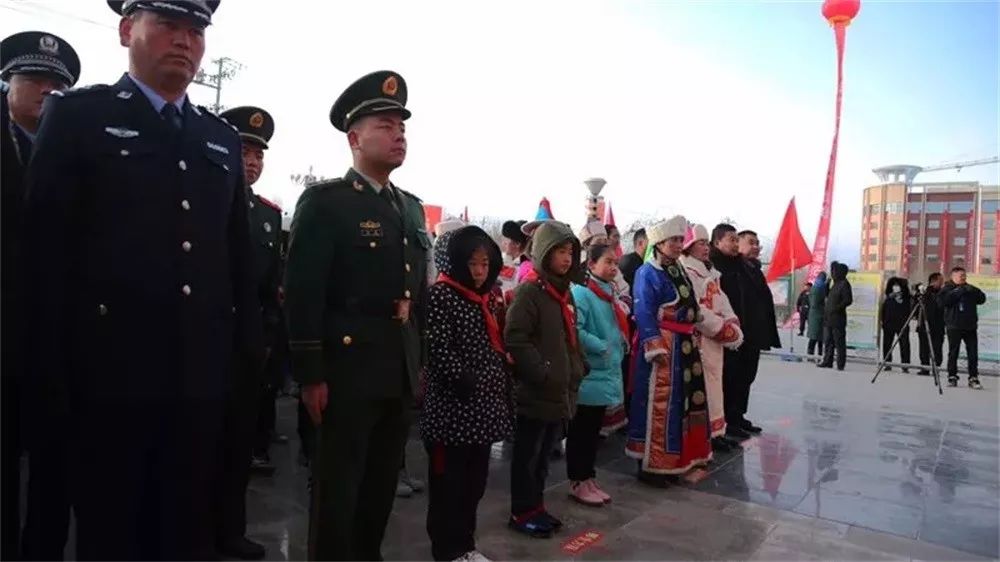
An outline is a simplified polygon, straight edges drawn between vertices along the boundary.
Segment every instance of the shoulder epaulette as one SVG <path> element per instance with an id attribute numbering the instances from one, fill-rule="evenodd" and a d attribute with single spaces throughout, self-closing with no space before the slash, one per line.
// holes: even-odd
<path id="1" fill-rule="evenodd" d="M 105 92 L 109 90 L 111 86 L 107 84 L 94 84 L 65 90 L 52 90 L 49 94 L 58 97 L 74 97 Z"/>
<path id="2" fill-rule="evenodd" d="M 204 106 L 192 106 L 193 108 L 196 107 L 199 114 L 204 114 L 209 116 L 223 125 L 226 130 L 230 130 L 234 133 L 237 133 L 237 128 L 231 124 L 225 119 L 214 113 Z"/>
<path id="3" fill-rule="evenodd" d="M 418 203 L 422 203 L 422 199 L 412 193 L 400 188 L 396 187 L 396 188 L 398 192 L 407 196 L 413 199 Z"/>
<path id="4" fill-rule="evenodd" d="M 281 207 L 275 203 L 262 196 L 258 194 L 257 197 L 264 205 L 269 207 L 281 213 L 282 211 Z"/>
<path id="5" fill-rule="evenodd" d="M 306 188 L 322 189 L 326 189 L 330 188 L 335 187 L 340 184 L 348 185 L 343 178 L 339 177 L 336 178 L 319 180 L 311 183 L 307 184 Z"/>

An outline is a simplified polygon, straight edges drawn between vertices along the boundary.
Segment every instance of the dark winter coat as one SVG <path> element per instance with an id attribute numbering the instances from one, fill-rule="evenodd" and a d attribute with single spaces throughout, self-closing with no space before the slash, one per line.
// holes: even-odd
<path id="1" fill-rule="evenodd" d="M 940 292 L 938 299 L 944 310 L 945 325 L 947 329 L 970 330 L 976 330 L 978 325 L 977 306 L 986 303 L 986 294 L 978 288 L 970 284 L 957 285 L 949 281 L 944 286 Z"/>
<path id="2" fill-rule="evenodd" d="M 541 282 L 525 281 L 515 289 L 515 295 L 507 314 L 505 337 L 507 348 L 514 360 L 516 394 L 518 414 L 534 419 L 546 421 L 566 420 L 574 416 L 577 392 L 585 371 L 582 347 L 570 348 L 560 303 L 546 292 Z M 533 234 L 531 254 L 534 270 L 542 281 L 549 283 L 558 290 L 568 292 L 573 307 L 569 276 L 556 276 L 546 270 L 548 254 L 559 245 L 571 240 L 574 244 L 572 271 L 579 267 L 580 246 L 570 227 L 556 221 L 546 221 Z"/>
<path id="3" fill-rule="evenodd" d="M 429 288 L 428 330 L 429 355 L 425 376 L 426 388 L 420 426 L 422 438 L 427 441 L 447 445 L 488 444 L 504 440 L 512 433 L 514 412 L 512 381 L 505 356 L 492 347 L 481 305 L 471 300 L 446 283 L 438 282 Z M 477 226 L 467 226 L 444 234 L 435 243 L 434 258 L 437 270 L 480 295 L 489 294 L 495 283 L 502 265 L 501 249 Z M 491 261 L 487 279 L 480 289 L 475 289 L 467 263 L 473 252 L 480 247 L 485 247 Z M 490 298 L 488 306 L 495 319 L 503 312 L 503 298 Z"/>
<path id="4" fill-rule="evenodd" d="M 797 299 L 796 305 L 796 309 L 800 315 L 807 315 L 809 310 L 810 304 L 809 306 L 810 289 L 803 289 L 800 293 Z"/>
<path id="5" fill-rule="evenodd" d="M 828 287 L 827 277 L 825 272 L 820 272 L 817 276 L 810 291 L 810 305 L 808 319 L 807 336 L 811 340 L 823 341 L 824 310 Z"/>
<path id="6" fill-rule="evenodd" d="M 831 266 L 831 279 L 824 307 L 824 319 L 827 326 L 838 328 L 846 328 L 847 320 L 846 310 L 853 302 L 853 292 L 850 283 L 847 279 L 848 265 L 835 262 Z"/>
<path id="7" fill-rule="evenodd" d="M 781 346 L 774 309 L 773 297 L 758 263 L 752 262 L 740 256 L 727 256 L 713 246 L 710 251 L 710 260 L 715 268 L 719 270 L 722 290 L 727 296 L 739 320 L 745 336 L 744 345 L 748 345 L 760 350 L 766 350 Z"/>
<path id="8" fill-rule="evenodd" d="M 919 297 L 923 303 L 924 307 L 924 314 L 919 323 L 917 329 L 920 333 L 924 332 L 924 320 L 928 326 L 931 333 L 936 334 L 943 334 L 945 329 L 944 309 L 939 301 L 940 289 L 928 285 L 924 294 Z"/>
<path id="9" fill-rule="evenodd" d="M 881 326 L 888 331 L 895 333 L 906 327 L 906 321 L 912 310 L 910 294 L 907 280 L 899 277 L 890 277 L 886 284 L 885 293 L 880 312 Z M 899 287 L 898 291 L 894 292 L 894 287 Z"/>

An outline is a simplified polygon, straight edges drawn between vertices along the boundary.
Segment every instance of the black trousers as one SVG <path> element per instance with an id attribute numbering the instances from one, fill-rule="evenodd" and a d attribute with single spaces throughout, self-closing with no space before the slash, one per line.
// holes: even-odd
<path id="1" fill-rule="evenodd" d="M 246 495 L 250 472 L 250 462 L 255 440 L 259 399 L 261 389 L 256 373 L 247 373 L 235 383 L 227 402 L 224 422 L 219 475 L 214 488 L 215 495 L 216 515 L 215 539 L 217 545 L 244 537 L 246 532 Z"/>
<path id="2" fill-rule="evenodd" d="M 808 309 L 806 309 L 804 313 L 800 309 L 799 314 L 799 336 L 803 335 L 807 324 L 808 318 Z"/>
<path id="3" fill-rule="evenodd" d="M 824 329 L 825 340 L 824 345 L 824 354 L 822 364 L 832 367 L 836 354 L 836 365 L 838 369 L 843 369 L 846 364 L 846 326 L 826 326 Z"/>
<path id="4" fill-rule="evenodd" d="M 312 422 L 304 405 L 300 397 L 297 407 L 297 433 L 299 437 L 301 450 L 306 459 L 311 461 L 316 444 L 316 430 L 315 426 Z"/>
<path id="5" fill-rule="evenodd" d="M 936 366 L 940 367 L 943 362 L 943 349 L 944 333 L 943 329 L 936 330 L 932 329 L 929 333 L 924 330 L 918 330 L 918 352 L 921 365 L 926 366 L 931 366 L 931 351 L 933 351 L 934 359 Z"/>
<path id="6" fill-rule="evenodd" d="M 477 522 L 477 508 L 485 492 L 488 476 L 491 444 L 484 444 L 447 446 L 439 443 L 428 443 L 424 444 L 428 454 L 429 498 L 426 526 L 432 545 L 432 554 L 435 560 L 442 561 L 454 560 L 475 549 L 475 533 Z"/>
<path id="7" fill-rule="evenodd" d="M 544 507 L 544 496 L 545 482 L 548 475 L 550 454 L 556 441 L 561 438 L 563 431 L 563 421 L 548 422 L 517 415 L 514 448 L 511 464 L 511 513 L 517 517 Z"/>
<path id="8" fill-rule="evenodd" d="M 959 352 L 961 344 L 965 343 L 968 370 L 970 379 L 978 379 L 978 336 L 976 330 L 968 330 L 954 329 L 948 328 L 947 332 L 949 347 L 949 354 L 947 367 L 948 371 L 948 378 L 955 381 L 959 378 L 957 372 Z"/>
<path id="9" fill-rule="evenodd" d="M 21 540 L 21 560 L 63 560 L 69 532 L 71 503 L 69 485 L 69 463 L 67 443 L 57 438 L 34 439 L 29 449 L 27 512 Z"/>
<path id="10" fill-rule="evenodd" d="M 309 531 L 309 560 L 381 560 L 381 545 L 394 500 L 398 473 L 409 431 L 412 397 L 372 398 L 338 395 L 331 391 L 331 398 L 324 413 L 322 425 L 317 430 L 317 448 L 311 464 L 313 482 Z"/>
<path id="11" fill-rule="evenodd" d="M 572 481 L 584 481 L 596 476 L 595 466 L 597 448 L 600 440 L 599 433 L 607 406 L 594 406 L 578 405 L 576 413 L 570 423 L 567 435 L 566 452 L 567 476 Z"/>
<path id="12" fill-rule="evenodd" d="M 822 357 L 823 353 L 823 339 L 809 339 L 807 347 L 807 354 L 812 355 L 815 353 Z"/>
<path id="13" fill-rule="evenodd" d="M 206 560 L 215 558 L 213 488 L 218 472 L 218 450 L 225 408 L 224 400 L 173 400 L 134 402 L 126 400 L 81 404 L 71 442 L 74 512 L 76 516 L 76 548 L 78 560 Z"/>
<path id="14" fill-rule="evenodd" d="M 910 333 L 909 327 L 907 326 L 902 328 L 899 332 L 891 330 L 885 327 L 882 328 L 882 356 L 884 361 L 891 362 L 892 358 L 890 350 L 898 333 L 899 335 L 899 342 L 897 347 L 899 351 L 900 362 L 908 364 L 911 362 Z"/>
<path id="15" fill-rule="evenodd" d="M 760 350 L 748 345 L 743 345 L 737 350 L 724 350 L 723 379 L 724 411 L 727 424 L 740 425 L 748 409 L 750 389 L 756 377 L 759 365 Z"/>
<path id="16" fill-rule="evenodd" d="M 0 487 L 0 521 L 2 525 L 0 529 L 0 544 L 0 557 L 4 560 L 19 560 L 21 526 L 20 507 L 20 480 L 22 449 L 20 409 L 21 393 L 19 382 L 15 374 L 6 371 L 8 367 L 6 354 L 8 350 L 3 349 L 3 370 L 0 374 L 0 399 L 2 401 L 0 431 L 2 435 L 0 442 L 2 449 L 0 456 Z"/>
<path id="17" fill-rule="evenodd" d="M 271 436 L 274 431 L 276 422 L 276 409 L 277 387 L 272 384 L 267 384 L 257 394 L 257 411 L 255 415 L 256 423 L 256 429 L 253 447 L 254 453 L 260 456 L 265 456 L 270 448 Z"/>

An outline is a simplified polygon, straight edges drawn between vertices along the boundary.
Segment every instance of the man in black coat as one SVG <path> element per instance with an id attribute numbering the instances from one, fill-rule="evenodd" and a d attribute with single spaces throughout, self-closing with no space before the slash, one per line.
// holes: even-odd
<path id="1" fill-rule="evenodd" d="M 748 409 L 750 387 L 756 378 L 761 351 L 781 346 L 776 326 L 772 297 L 764 277 L 757 264 L 740 255 L 739 248 L 740 241 L 735 228 L 727 224 L 719 224 L 713 229 L 710 259 L 721 275 L 721 288 L 728 297 L 739 320 L 745 336 L 744 342 L 738 350 L 725 350 L 723 368 L 724 406 L 727 425 L 727 435 L 735 439 L 746 439 L 752 434 L 761 432 L 761 428 L 751 423 L 745 416 Z"/>
<path id="2" fill-rule="evenodd" d="M 912 311 L 910 293 L 907 280 L 899 277 L 890 277 L 886 283 L 884 299 L 881 304 L 880 316 L 882 333 L 882 360 L 886 362 L 892 362 L 891 349 L 898 335 L 899 339 L 898 345 L 901 364 L 910 364 L 910 334 L 909 325 L 907 321 Z M 891 371 L 891 367 L 886 365 L 885 370 Z M 909 372 L 904 367 L 903 372 Z"/>
<path id="3" fill-rule="evenodd" d="M 35 404 L 52 426 L 67 434 L 71 464 L 78 559 L 209 559 L 214 557 L 211 497 L 234 348 L 250 372 L 263 362 L 260 307 L 253 278 L 247 202 L 238 135 L 226 122 L 189 102 L 186 93 L 205 52 L 205 30 L 219 1 L 197 0 L 108 2 L 120 16 L 119 40 L 129 50 L 129 70 L 116 84 L 96 86 L 48 98 L 27 177 L 25 252 L 28 257 L 28 304 L 34 312 L 29 328 L 33 375 L 44 386 L 45 400 Z"/>
<path id="4" fill-rule="evenodd" d="M 641 228 L 633 234 L 633 251 L 627 254 L 621 258 L 619 268 L 629 288 L 631 294 L 635 273 L 642 264 L 648 243 L 647 235 L 645 229 Z"/>
<path id="5" fill-rule="evenodd" d="M 825 321 L 824 334 L 825 339 L 823 361 L 816 366 L 823 368 L 833 368 L 835 353 L 837 370 L 844 370 L 846 363 L 846 345 L 847 309 L 853 302 L 853 291 L 847 276 L 849 270 L 847 265 L 836 262 L 831 262 L 831 277 L 828 286 L 828 293 L 824 308 L 824 317 Z"/>
<path id="6" fill-rule="evenodd" d="M 916 292 L 915 297 L 918 303 L 922 303 L 923 308 L 918 319 L 917 327 L 920 363 L 923 368 L 919 372 L 922 376 L 931 374 L 926 368 L 931 365 L 931 356 L 933 351 L 933 359 L 936 366 L 940 367 L 943 361 L 943 345 L 945 330 L 944 311 L 937 299 L 943 284 L 943 277 L 939 272 L 934 272 L 929 276 L 927 285 Z"/>
<path id="7" fill-rule="evenodd" d="M 978 374 L 978 319 L 977 306 L 985 303 L 987 297 L 983 291 L 967 282 L 965 269 L 961 267 L 954 267 L 951 272 L 951 280 L 943 286 L 938 296 L 939 302 L 943 308 L 949 346 L 948 371 L 948 384 L 954 388 L 958 383 L 957 364 L 961 343 L 965 343 L 969 376 L 968 381 L 969 388 L 982 389 Z"/>
<path id="8" fill-rule="evenodd" d="M 22 274 L 22 227 L 25 190 L 24 176 L 38 128 L 44 99 L 50 92 L 63 90 L 75 84 L 80 74 L 80 61 L 74 49 L 63 39 L 45 32 L 29 31 L 14 34 L 0 41 L 0 79 L 5 81 L 0 102 L 0 191 L 2 195 L 2 237 L 2 277 L 0 362 L 2 433 L 2 522 L 2 559 L 62 559 L 69 523 L 69 503 L 64 474 L 63 443 L 56 435 L 41 434 L 29 410 L 21 412 L 22 391 L 34 392 L 34 388 L 25 389 L 24 370 L 28 364 L 23 352 L 24 320 Z M 29 449 L 30 479 L 24 538 L 20 545 L 20 465 L 23 447 Z M 26 432 L 22 430 L 22 415 L 28 416 Z"/>
<path id="9" fill-rule="evenodd" d="M 812 283 L 806 282 L 797 299 L 796 305 L 796 309 L 799 315 L 799 336 L 803 336 L 805 332 L 810 307 L 809 300 Z"/>

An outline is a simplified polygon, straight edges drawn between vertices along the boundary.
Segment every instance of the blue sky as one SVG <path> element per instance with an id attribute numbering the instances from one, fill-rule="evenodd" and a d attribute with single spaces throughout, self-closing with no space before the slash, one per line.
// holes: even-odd
<path id="1" fill-rule="evenodd" d="M 724 216 L 773 238 L 790 197 L 796 198 L 803 235 L 811 244 L 818 220 L 833 122 L 835 56 L 833 34 L 820 15 L 820 2 L 746 2 L 587 0 L 506 0 L 502 2 L 378 0 L 361 2 L 225 0 L 209 30 L 205 63 L 218 56 L 235 57 L 244 67 L 224 89 L 223 104 L 263 106 L 275 116 L 276 129 L 257 190 L 291 210 L 302 188 L 287 179 L 312 167 L 321 175 L 341 175 L 351 162 L 345 141 L 326 120 L 330 105 L 343 88 L 368 71 L 384 68 L 400 71 L 410 87 L 409 155 L 393 180 L 449 212 L 503 218 L 531 218 L 542 195 L 549 197 L 556 217 L 579 227 L 584 218 L 585 177 L 602 176 L 619 225 L 681 214 L 711 227 Z M 876 181 L 871 168 L 894 163 L 930 164 L 999 154 L 998 2 L 866 2 L 848 32 L 844 116 L 829 257 L 857 265 L 862 190 Z M 49 30 L 72 42 L 83 59 L 82 84 L 115 81 L 126 68 L 128 54 L 117 44 L 116 17 L 102 1 L 0 0 L 0 36 L 27 29 Z M 972 180 L 1000 184 L 1000 168 L 995 165 L 923 175 L 925 181 Z M 193 86 L 189 93 L 196 103 L 211 103 L 213 91 Z"/>

